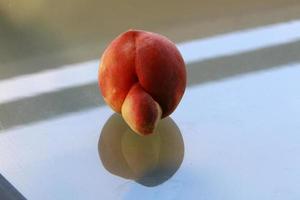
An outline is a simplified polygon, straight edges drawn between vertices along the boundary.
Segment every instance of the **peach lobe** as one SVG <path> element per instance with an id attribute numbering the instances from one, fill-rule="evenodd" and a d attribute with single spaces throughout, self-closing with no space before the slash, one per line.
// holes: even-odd
<path id="1" fill-rule="evenodd" d="M 184 93 L 186 85 L 186 69 L 184 61 L 179 51 L 173 42 L 161 35 L 154 33 L 138 30 L 130 30 L 118 36 L 110 43 L 102 55 L 99 67 L 98 80 L 98 84 L 105 101 L 112 109 L 121 114 L 126 122 L 132 130 L 141 135 L 147 135 L 153 133 L 160 119 L 168 116 L 175 110 L 181 99 Z"/>

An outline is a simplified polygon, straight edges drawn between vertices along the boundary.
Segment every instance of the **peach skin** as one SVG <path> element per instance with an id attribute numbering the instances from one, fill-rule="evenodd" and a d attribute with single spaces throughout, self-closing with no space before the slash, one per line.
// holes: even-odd
<path id="1" fill-rule="evenodd" d="M 153 133 L 160 119 L 166 117 L 172 113 L 179 103 L 184 93 L 186 85 L 186 70 L 184 61 L 180 53 L 175 44 L 165 37 L 158 34 L 139 30 L 130 30 L 123 33 L 111 42 L 102 55 L 99 67 L 98 80 L 98 85 L 106 103 L 115 111 L 121 114 L 130 128 L 140 135 L 147 135 Z"/>

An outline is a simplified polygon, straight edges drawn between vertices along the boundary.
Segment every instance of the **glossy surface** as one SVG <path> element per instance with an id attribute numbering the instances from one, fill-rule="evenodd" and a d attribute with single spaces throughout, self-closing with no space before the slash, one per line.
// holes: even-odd
<path id="1" fill-rule="evenodd" d="M 174 121 L 168 117 L 162 120 L 154 133 L 146 137 L 141 137 L 131 130 L 121 116 L 117 114 L 113 114 L 105 124 L 101 132 L 98 147 L 100 158 L 104 167 L 111 173 L 124 178 L 134 180 L 138 183 L 145 186 L 152 187 L 162 184 L 170 178 L 177 171 L 181 164 L 184 156 L 184 145 L 182 136 Z"/>
<path id="2" fill-rule="evenodd" d="M 111 110 L 106 107 L 97 108 L 76 113 L 6 131 L 2 131 L 0 137 L 1 166 L 0 171 L 29 199 L 94 199 L 98 197 L 105 199 L 137 199 L 142 196 L 146 199 L 191 199 L 195 197 L 206 199 L 295 199 L 300 197 L 299 189 L 300 185 L 299 167 L 300 139 L 299 135 L 300 125 L 299 117 L 300 113 L 300 89 L 299 80 L 300 68 L 299 64 L 288 64 L 271 70 L 253 73 L 213 83 L 209 83 L 188 88 L 182 102 L 176 111 L 171 116 L 179 128 L 183 138 L 185 151 L 183 161 L 179 169 L 169 180 L 155 187 L 148 187 L 127 179 L 123 176 L 111 174 L 103 165 L 99 157 L 98 146 L 99 137 L 105 123 L 112 114 Z M 157 162 L 146 162 L 144 168 L 158 166 Z M 124 143 L 133 142 L 134 138 L 121 139 Z M 127 161 L 127 164 L 135 166 L 136 160 Z M 123 149 L 123 154 L 129 154 Z"/>

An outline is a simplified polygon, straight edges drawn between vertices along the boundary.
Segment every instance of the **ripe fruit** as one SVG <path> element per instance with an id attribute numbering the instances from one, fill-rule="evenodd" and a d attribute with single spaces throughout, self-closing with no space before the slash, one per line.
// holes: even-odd
<path id="1" fill-rule="evenodd" d="M 100 90 L 107 104 L 113 108 L 116 112 L 121 113 L 127 124 L 136 132 L 142 135 L 152 134 L 160 119 L 169 115 L 175 110 L 183 95 L 186 85 L 186 71 L 183 59 L 174 43 L 165 37 L 154 33 L 137 30 L 130 30 L 118 36 L 118 37 L 111 42 L 104 52 L 102 56 L 99 68 L 98 80 Z"/>

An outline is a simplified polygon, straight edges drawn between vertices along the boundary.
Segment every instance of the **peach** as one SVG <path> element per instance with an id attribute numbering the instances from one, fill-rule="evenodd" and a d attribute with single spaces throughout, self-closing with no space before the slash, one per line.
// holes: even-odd
<path id="1" fill-rule="evenodd" d="M 121 114 L 128 125 L 137 133 L 141 135 L 147 135 L 153 133 L 160 119 L 164 118 L 172 113 L 180 102 L 186 87 L 186 71 L 184 61 L 179 51 L 173 43 L 165 37 L 154 33 L 138 30 L 130 30 L 118 36 L 118 37 L 111 42 L 102 55 L 99 67 L 98 84 L 105 101 L 112 109 Z"/>

